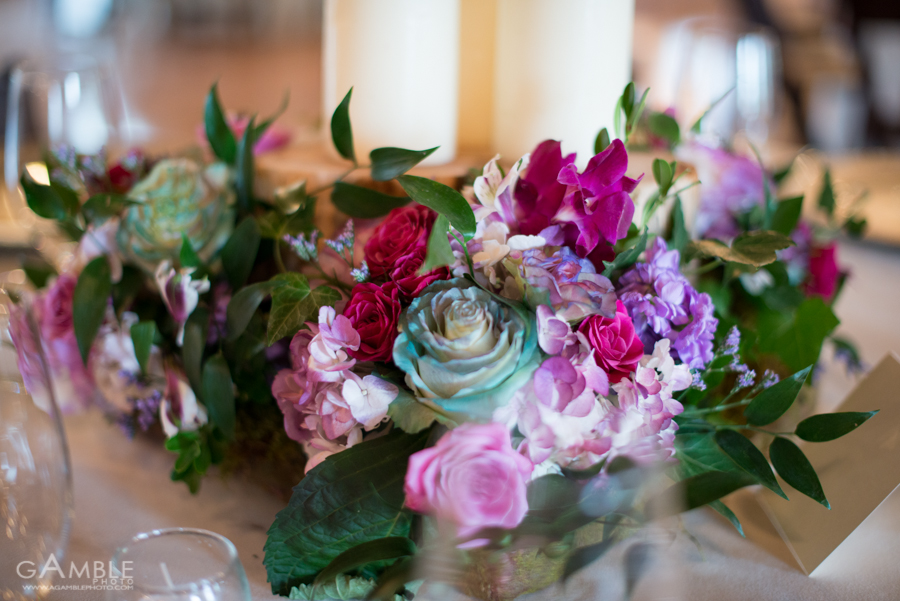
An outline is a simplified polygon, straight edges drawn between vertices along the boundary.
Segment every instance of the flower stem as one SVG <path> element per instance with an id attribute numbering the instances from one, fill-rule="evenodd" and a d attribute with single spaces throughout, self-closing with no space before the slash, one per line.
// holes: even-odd
<path id="1" fill-rule="evenodd" d="M 281 241 L 279 238 L 275 238 L 274 243 L 273 254 L 276 266 L 280 273 L 284 273 L 287 271 L 282 258 L 281 253 Z"/>

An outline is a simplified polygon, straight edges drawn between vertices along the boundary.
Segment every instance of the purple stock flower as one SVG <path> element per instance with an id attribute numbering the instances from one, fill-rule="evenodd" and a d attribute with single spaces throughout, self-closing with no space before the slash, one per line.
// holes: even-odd
<path id="1" fill-rule="evenodd" d="M 645 345 L 645 352 L 651 352 L 656 341 L 665 338 L 671 340 L 673 354 L 693 369 L 701 369 L 713 359 L 713 339 L 718 322 L 714 315 L 714 307 L 708 294 L 698 292 L 679 271 L 679 251 L 668 251 L 663 240 L 658 236 L 647 250 L 645 262 L 636 264 L 620 278 L 620 298 L 630 313 L 637 333 Z"/>

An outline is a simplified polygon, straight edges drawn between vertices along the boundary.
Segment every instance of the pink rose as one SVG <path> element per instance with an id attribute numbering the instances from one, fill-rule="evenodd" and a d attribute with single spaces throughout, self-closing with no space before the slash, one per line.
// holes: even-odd
<path id="1" fill-rule="evenodd" d="M 350 299 L 344 311 L 344 315 L 358 334 L 360 340 L 358 349 L 348 349 L 350 356 L 360 361 L 389 361 L 392 355 L 393 345 L 398 333 L 398 322 L 401 310 L 399 288 L 394 284 L 390 282 L 380 286 L 373 283 L 359 283 L 353 288 Z"/>
<path id="2" fill-rule="evenodd" d="M 423 205 L 413 204 L 392 210 L 375 230 L 364 246 L 365 259 L 374 280 L 391 277 L 392 272 L 413 257 L 419 257 L 418 269 L 424 261 L 428 237 L 436 217 L 436 213 Z"/>
<path id="3" fill-rule="evenodd" d="M 810 248 L 809 263 L 809 278 L 806 285 L 806 293 L 811 296 L 819 296 L 827 300 L 834 295 L 840 275 L 836 259 L 836 246 L 833 242 L 825 246 Z"/>
<path id="4" fill-rule="evenodd" d="M 584 320 L 579 328 L 579 333 L 585 336 L 594 352 L 595 362 L 607 372 L 610 383 L 617 383 L 634 372 L 644 353 L 644 345 L 636 333 L 631 319 L 622 301 L 617 301 L 615 317 L 609 318 L 598 315 L 593 315 Z"/>
<path id="5" fill-rule="evenodd" d="M 487 527 L 513 528 L 521 522 L 527 512 L 526 485 L 533 468 L 532 462 L 512 448 L 508 430 L 501 423 L 484 424 L 465 424 L 445 434 L 434 446 L 413 454 L 410 458 L 405 483 L 406 505 L 417 512 L 432 514 L 455 523 L 459 537 L 468 537 Z"/>

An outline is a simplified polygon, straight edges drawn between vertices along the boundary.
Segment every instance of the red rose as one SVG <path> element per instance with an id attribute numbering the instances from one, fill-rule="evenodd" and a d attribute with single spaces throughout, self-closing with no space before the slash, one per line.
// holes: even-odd
<path id="1" fill-rule="evenodd" d="M 416 274 L 424 261 L 424 257 L 418 251 L 400 258 L 395 269 L 389 275 L 391 281 L 396 284 L 405 302 L 409 302 L 414 298 L 418 297 L 427 286 L 436 281 L 449 279 L 451 275 L 450 271 L 446 266 L 435 269 L 423 275 Z"/>
<path id="2" fill-rule="evenodd" d="M 372 278 L 376 280 L 389 277 L 392 272 L 400 266 L 401 262 L 407 262 L 410 257 L 419 257 L 418 269 L 424 261 L 428 237 L 436 217 L 436 213 L 423 205 L 413 204 L 392 210 L 373 233 L 371 238 L 366 242 L 364 249 L 365 258 Z"/>
<path id="3" fill-rule="evenodd" d="M 593 315 L 584 320 L 579 328 L 579 332 L 585 335 L 594 351 L 595 362 L 607 372 L 610 384 L 617 383 L 634 372 L 644 353 L 644 345 L 636 333 L 631 318 L 621 301 L 617 301 L 615 318 L 609 318 L 598 315 Z"/>
<path id="4" fill-rule="evenodd" d="M 819 296 L 826 300 L 830 299 L 834 295 L 840 274 L 836 259 L 836 245 L 832 243 L 826 246 L 811 248 L 809 258 L 809 278 L 806 285 L 806 293 L 811 296 Z"/>
<path id="5" fill-rule="evenodd" d="M 398 321 L 401 311 L 400 292 L 395 284 L 389 282 L 380 286 L 373 283 L 359 283 L 353 288 L 350 299 L 343 313 L 349 320 L 360 336 L 359 350 L 347 352 L 354 358 L 360 361 L 387 361 L 391 358 L 394 341 L 398 334 Z"/>

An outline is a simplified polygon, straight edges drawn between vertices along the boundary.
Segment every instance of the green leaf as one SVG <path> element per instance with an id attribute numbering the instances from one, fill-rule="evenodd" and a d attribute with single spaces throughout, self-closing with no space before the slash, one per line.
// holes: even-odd
<path id="1" fill-rule="evenodd" d="M 679 460 L 679 470 L 684 478 L 710 471 L 740 471 L 739 467 L 722 451 L 715 441 L 712 433 L 692 434 L 681 434 L 681 429 L 675 440 L 676 455 Z"/>
<path id="2" fill-rule="evenodd" d="M 367 596 L 366 601 L 389 601 L 394 598 L 404 585 L 413 580 L 413 560 L 407 557 L 401 559 L 384 571 L 378 579 L 375 587 Z"/>
<path id="3" fill-rule="evenodd" d="M 262 302 L 278 284 L 268 281 L 248 285 L 237 292 L 230 300 L 226 312 L 226 324 L 229 342 L 235 340 L 242 335 L 257 309 Z"/>
<path id="4" fill-rule="evenodd" d="M 118 194 L 102 193 L 90 197 L 81 207 L 81 211 L 85 219 L 89 223 L 95 221 L 100 221 L 111 217 L 120 215 L 125 208 L 134 203 L 124 196 Z"/>
<path id="5" fill-rule="evenodd" d="M 226 122 L 219 100 L 216 82 L 211 88 L 206 100 L 204 117 L 206 134 L 207 139 L 214 154 L 221 160 L 230 165 L 235 163 L 237 155 L 237 147 L 233 132 Z"/>
<path id="6" fill-rule="evenodd" d="M 783 498 L 788 499 L 777 481 L 768 462 L 762 452 L 747 438 L 734 430 L 724 429 L 716 432 L 715 439 L 720 448 L 738 465 L 752 475 L 762 484 Z"/>
<path id="7" fill-rule="evenodd" d="M 236 289 L 244 284 L 253 268 L 259 247 L 261 238 L 257 222 L 252 216 L 248 216 L 238 225 L 221 251 L 222 264 L 232 289 Z"/>
<path id="8" fill-rule="evenodd" d="M 685 218 L 680 197 L 676 197 L 672 213 L 672 229 L 671 242 L 668 246 L 669 250 L 677 250 L 683 253 L 684 249 L 690 241 L 690 237 L 685 224 Z"/>
<path id="9" fill-rule="evenodd" d="M 27 278 L 37 289 L 44 288 L 51 277 L 58 275 L 55 268 L 40 257 L 28 257 L 23 263 L 22 268 Z"/>
<path id="10" fill-rule="evenodd" d="M 264 562 L 274 594 L 287 594 L 292 586 L 307 582 L 341 553 L 361 543 L 393 536 L 408 536 L 412 515 L 404 506 L 403 487 L 409 456 L 425 447 L 430 432 L 411 435 L 395 431 L 385 436 L 364 441 L 326 459 L 311 470 L 295 488 L 288 506 L 280 512 L 269 530 Z"/>
<path id="11" fill-rule="evenodd" d="M 202 361 L 207 339 L 208 332 L 209 314 L 205 308 L 197 308 L 190 316 L 185 326 L 184 337 L 182 349 L 182 362 L 192 389 L 196 391 L 202 390 Z"/>
<path id="12" fill-rule="evenodd" d="M 843 226 L 844 229 L 848 235 L 854 238 L 859 238 L 863 236 L 867 227 L 867 220 L 864 218 L 849 217 L 846 221 Z"/>
<path id="13" fill-rule="evenodd" d="M 773 216 L 772 225 L 772 230 L 788 236 L 796 229 L 801 213 L 804 196 L 798 196 L 782 200 L 777 205 Z"/>
<path id="14" fill-rule="evenodd" d="M 450 224 L 468 240 L 474 235 L 476 226 L 475 216 L 470 206 L 463 196 L 453 188 L 432 180 L 416 176 L 404 175 L 397 178 L 397 180 L 411 198 L 417 202 L 426 206 L 447 217 Z"/>
<path id="15" fill-rule="evenodd" d="M 331 130 L 332 140 L 337 151 L 344 158 L 351 161 L 356 164 L 356 160 L 354 147 L 352 130 L 349 113 L 349 106 L 353 90 L 351 86 L 351 88 L 333 113 L 331 121 Z"/>
<path id="16" fill-rule="evenodd" d="M 418 271 L 418 275 L 424 275 L 439 267 L 452 265 L 456 259 L 451 248 L 448 235 L 449 229 L 449 222 L 444 215 L 438 215 L 433 226 L 428 239 L 425 261 Z"/>
<path id="17" fill-rule="evenodd" d="M 376 181 L 388 181 L 402 175 L 436 151 L 439 147 L 418 151 L 392 147 L 375 148 L 370 152 L 371 168 L 371 178 Z"/>
<path id="18" fill-rule="evenodd" d="M 756 426 L 764 426 L 773 422 L 786 412 L 796 399 L 811 370 L 811 365 L 802 370 L 764 390 L 759 393 L 744 410 L 744 415 L 750 424 Z"/>
<path id="19" fill-rule="evenodd" d="M 228 365 L 223 355 L 219 353 L 210 358 L 203 367 L 202 380 L 202 398 L 209 411 L 211 420 L 222 432 L 229 441 L 234 440 L 236 416 L 234 388 Z"/>
<path id="20" fill-rule="evenodd" d="M 673 172 L 672 165 L 667 161 L 660 159 L 654 159 L 652 167 L 654 178 L 658 185 L 660 194 L 659 193 L 660 198 L 665 198 L 672 183 Z"/>
<path id="21" fill-rule="evenodd" d="M 728 508 L 722 501 L 718 500 L 708 503 L 710 507 L 719 513 L 731 523 L 742 537 L 746 537 L 744 531 L 739 519 L 730 508 Z"/>
<path id="22" fill-rule="evenodd" d="M 37 183 L 26 169 L 22 175 L 20 180 L 29 208 L 40 217 L 57 220 L 65 220 L 68 214 L 66 203 L 59 193 L 59 187 Z"/>
<path id="23" fill-rule="evenodd" d="M 778 473 L 787 483 L 800 492 L 830 509 L 830 504 L 826 498 L 815 470 L 801 450 L 792 442 L 785 438 L 776 437 L 769 449 L 769 454 L 773 465 Z"/>
<path id="24" fill-rule="evenodd" d="M 381 217 L 388 214 L 393 209 L 404 206 L 410 202 L 410 198 L 392 196 L 375 190 L 340 182 L 336 182 L 332 190 L 331 199 L 336 208 L 350 217 L 366 219 Z"/>
<path id="25" fill-rule="evenodd" d="M 365 598 L 375 588 L 375 581 L 365 578 L 358 577 L 338 576 L 334 581 L 315 587 L 311 584 L 303 584 L 292 588 L 288 599 L 302 601 L 358 601 Z M 397 596 L 394 601 L 406 601 L 405 598 Z"/>
<path id="26" fill-rule="evenodd" d="M 829 307 L 818 296 L 805 300 L 797 309 L 792 318 L 785 320 L 783 315 L 776 313 L 761 313 L 757 330 L 759 334 L 759 347 L 762 352 L 778 354 L 790 370 L 798 370 L 817 362 L 824 340 L 840 322 Z"/>
<path id="27" fill-rule="evenodd" d="M 758 483 L 755 479 L 743 471 L 737 472 L 709 471 L 690 477 L 675 484 L 653 500 L 654 504 L 662 502 L 667 504 L 657 506 L 663 509 L 663 515 L 675 514 L 697 508 L 717 500 L 741 488 Z"/>
<path id="28" fill-rule="evenodd" d="M 606 277 L 610 277 L 612 273 L 618 270 L 623 269 L 635 263 L 639 259 L 640 255 L 646 248 L 648 232 L 646 227 L 640 237 L 632 247 L 619 253 L 611 262 L 604 261 L 605 268 L 602 274 Z"/>
<path id="29" fill-rule="evenodd" d="M 254 197 L 254 161 L 253 146 L 256 141 L 252 134 L 255 128 L 255 115 L 250 120 L 237 146 L 236 159 L 235 188 L 236 188 L 238 205 L 242 210 L 247 211 L 251 207 Z"/>
<path id="30" fill-rule="evenodd" d="M 603 128 L 598 133 L 595 140 L 594 147 L 594 155 L 599 154 L 605 150 L 609 146 L 611 142 L 609 134 L 607 128 Z"/>
<path id="31" fill-rule="evenodd" d="M 777 261 L 776 251 L 785 249 L 795 244 L 790 238 L 783 234 L 772 231 L 752 231 L 739 235 L 733 242 L 730 248 L 718 240 L 696 240 L 691 242 L 689 247 L 700 255 L 719 258 L 727 261 L 759 267 Z"/>
<path id="32" fill-rule="evenodd" d="M 287 336 L 293 336 L 303 325 L 307 321 L 317 315 L 320 306 L 333 305 L 341 299 L 340 293 L 326 286 L 320 286 L 315 289 L 311 289 L 305 276 L 297 273 L 287 273 L 276 276 L 271 281 L 280 284 L 272 291 L 272 308 L 270 312 L 267 335 L 267 343 L 270 347 L 275 342 Z"/>
<path id="33" fill-rule="evenodd" d="M 316 577 L 313 585 L 320 585 L 333 580 L 338 576 L 374 562 L 385 561 L 407 556 L 413 556 L 416 552 L 416 544 L 410 539 L 403 536 L 392 536 L 374 540 L 366 541 L 343 552 L 333 559 Z"/>
<path id="34" fill-rule="evenodd" d="M 104 319 L 112 288 L 109 262 L 104 255 L 91 261 L 83 270 L 79 276 L 74 290 L 72 302 L 72 313 L 75 337 L 82 358 L 86 366 L 91 347 L 98 331 Z"/>
<path id="35" fill-rule="evenodd" d="M 562 576 L 562 581 L 564 582 L 575 573 L 590 564 L 600 559 L 613 545 L 618 540 L 615 538 L 608 538 L 601 542 L 578 548 L 570 554 L 565 564 Z"/>
<path id="36" fill-rule="evenodd" d="M 390 404 L 387 411 L 396 427 L 410 434 L 415 434 L 431 426 L 437 418 L 437 413 L 431 408 L 417 400 L 414 396 L 404 389 L 400 388 L 398 395 Z"/>
<path id="37" fill-rule="evenodd" d="M 695 122 L 691 127 L 691 131 L 695 133 L 700 133 L 702 128 L 702 122 L 717 105 L 721 103 L 724 99 L 736 89 L 736 86 L 732 86 L 721 96 L 713 102 Z"/>
<path id="38" fill-rule="evenodd" d="M 680 138 L 680 129 L 676 120 L 667 114 L 659 112 L 655 112 L 650 115 L 648 121 L 648 126 L 651 133 L 657 137 L 665 140 L 672 146 L 678 145 Z"/>
<path id="39" fill-rule="evenodd" d="M 194 249 L 185 232 L 182 232 L 182 244 L 179 255 L 179 262 L 182 268 L 196 268 L 202 266 L 202 261 Z"/>
<path id="40" fill-rule="evenodd" d="M 829 216 L 833 215 L 836 204 L 830 169 L 826 169 L 824 175 L 823 186 L 818 199 L 818 207 Z"/>
<path id="41" fill-rule="evenodd" d="M 278 108 L 272 115 L 257 125 L 253 134 L 253 139 L 258 141 L 271 125 L 276 120 L 285 112 L 288 106 L 290 97 L 290 93 L 289 90 L 283 94 L 282 101 Z"/>
<path id="42" fill-rule="evenodd" d="M 827 442 L 841 437 L 851 432 L 879 412 L 877 410 L 869 412 L 844 412 L 816 415 L 806 418 L 797 425 L 795 433 L 800 439 L 811 442 Z"/>
<path id="43" fill-rule="evenodd" d="M 795 156 L 788 164 L 774 172 L 772 175 L 772 178 L 776 185 L 780 185 L 787 177 L 790 173 L 793 167 L 796 158 Z"/>
<path id="44" fill-rule="evenodd" d="M 142 321 L 131 326 L 130 333 L 134 348 L 135 356 L 140 366 L 142 373 L 147 374 L 148 365 L 152 344 L 157 331 L 156 325 L 154 321 Z"/>

